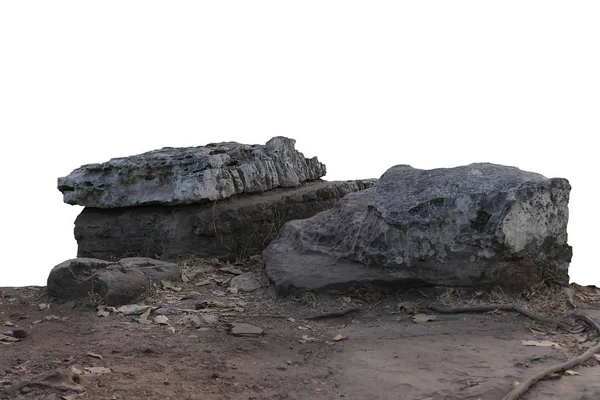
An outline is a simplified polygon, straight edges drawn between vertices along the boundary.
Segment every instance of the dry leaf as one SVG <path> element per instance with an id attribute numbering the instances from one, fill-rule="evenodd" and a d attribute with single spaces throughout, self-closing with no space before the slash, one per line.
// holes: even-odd
<path id="1" fill-rule="evenodd" d="M 526 340 L 522 340 L 522 345 L 528 346 L 545 347 L 555 347 L 557 348 L 562 347 L 557 343 L 549 341 L 542 341 Z"/>
<path id="2" fill-rule="evenodd" d="M 145 312 L 141 314 L 138 320 L 140 323 L 145 324 L 149 324 L 151 323 L 148 319 L 152 310 L 151 308 L 148 308 Z"/>
<path id="3" fill-rule="evenodd" d="M 349 339 L 349 336 L 346 336 L 339 334 L 337 335 L 332 339 L 335 341 L 340 341 Z"/>
<path id="4" fill-rule="evenodd" d="M 422 313 L 418 313 L 420 314 L 417 314 L 412 317 L 412 321 L 415 323 L 423 323 L 429 321 L 434 321 L 437 319 L 436 315 L 430 315 Z"/>
<path id="5" fill-rule="evenodd" d="M 103 357 L 99 354 L 91 352 L 87 352 L 86 355 L 87 355 L 94 358 L 102 359 Z"/>
<path id="6" fill-rule="evenodd" d="M 300 338 L 299 343 L 303 344 L 311 342 L 315 342 L 317 340 L 314 338 L 310 337 L 307 335 L 303 335 L 301 339 Z"/>
<path id="7" fill-rule="evenodd" d="M 565 375 L 573 376 L 578 375 L 580 375 L 580 373 L 576 371 L 572 370 L 566 370 L 565 373 Z"/>
<path id="8" fill-rule="evenodd" d="M 564 288 L 564 291 L 567 296 L 568 300 L 570 304 L 573 308 L 577 308 L 577 307 L 574 301 L 574 295 L 575 293 L 573 289 L 571 288 Z"/>
<path id="9" fill-rule="evenodd" d="M 117 311 L 125 315 L 139 315 L 145 312 L 151 306 L 143 305 L 133 304 L 129 304 L 127 305 L 121 306 L 117 308 Z"/>

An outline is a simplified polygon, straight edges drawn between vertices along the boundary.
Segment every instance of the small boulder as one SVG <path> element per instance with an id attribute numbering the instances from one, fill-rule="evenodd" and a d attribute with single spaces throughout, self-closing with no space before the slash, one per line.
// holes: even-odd
<path id="1" fill-rule="evenodd" d="M 257 337 L 263 335 L 264 332 L 262 328 L 250 324 L 244 323 L 233 323 L 231 328 L 231 332 L 234 336 L 238 336 Z"/>
<path id="2" fill-rule="evenodd" d="M 241 292 L 252 292 L 260 287 L 260 283 L 257 278 L 255 274 L 251 272 L 247 272 L 237 276 L 233 277 L 230 282 L 230 288 L 237 288 Z"/>
<path id="3" fill-rule="evenodd" d="M 47 286 L 49 294 L 55 297 L 63 299 L 73 299 L 84 298 L 93 293 L 100 295 L 107 305 L 112 306 L 127 304 L 135 299 L 155 283 L 165 280 L 176 280 L 180 278 L 180 267 L 175 264 L 147 258 L 136 257 L 122 259 L 117 262 L 112 262 L 96 259 L 80 258 L 68 260 L 54 267 L 48 277 Z"/>
<path id="4" fill-rule="evenodd" d="M 421 170 L 403 164 L 390 168 L 372 188 L 346 195 L 333 208 L 307 219 L 290 221 L 283 226 L 278 237 L 264 252 L 266 272 L 280 294 L 308 291 L 348 292 L 357 287 L 386 285 L 394 288 L 410 286 L 450 286 L 483 287 L 501 286 L 508 289 L 521 290 L 549 278 L 568 284 L 568 268 L 573 251 L 567 243 L 568 204 L 571 185 L 563 178 L 549 178 L 513 167 L 484 163 L 459 167 Z"/>

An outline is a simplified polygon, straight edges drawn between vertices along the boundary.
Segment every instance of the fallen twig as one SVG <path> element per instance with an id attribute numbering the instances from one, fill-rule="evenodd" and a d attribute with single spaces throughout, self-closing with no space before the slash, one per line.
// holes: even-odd
<path id="1" fill-rule="evenodd" d="M 322 319 L 337 317 L 343 316 L 352 312 L 357 312 L 361 310 L 360 308 L 348 308 L 342 310 L 334 311 L 316 315 L 303 317 L 303 319 L 311 320 Z"/>
<path id="2" fill-rule="evenodd" d="M 586 361 L 594 356 L 594 354 L 600 352 L 600 341 L 597 344 L 590 348 L 583 354 L 567 361 L 547 368 L 529 377 L 522 382 L 515 388 L 505 396 L 502 400 L 514 400 L 518 399 L 528 390 L 539 381 L 556 372 L 565 371 Z M 583 320 L 600 333 L 600 323 L 587 315 L 580 313 L 575 313 L 576 317 Z"/>
<path id="3" fill-rule="evenodd" d="M 279 318 L 286 319 L 293 318 L 298 319 L 313 320 L 340 317 L 353 312 L 357 312 L 363 310 L 360 308 L 349 308 L 325 313 L 315 315 L 303 316 L 298 316 L 292 317 L 289 315 L 277 315 L 261 314 L 247 315 L 248 317 L 265 318 Z"/>
<path id="4" fill-rule="evenodd" d="M 513 311 L 525 316 L 533 320 L 549 324 L 554 324 L 567 332 L 572 333 L 572 328 L 566 324 L 558 321 L 547 319 L 523 308 L 517 305 L 509 304 L 497 304 L 474 306 L 466 307 L 444 308 L 432 303 L 429 307 L 432 311 L 444 314 L 473 313 L 480 313 L 498 310 L 505 311 Z"/>

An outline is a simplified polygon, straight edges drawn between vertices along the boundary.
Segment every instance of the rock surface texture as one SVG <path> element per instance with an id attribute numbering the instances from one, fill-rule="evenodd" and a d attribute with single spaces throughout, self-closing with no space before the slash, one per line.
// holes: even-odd
<path id="1" fill-rule="evenodd" d="M 107 305 L 112 306 L 126 304 L 134 300 L 146 290 L 150 288 L 152 283 L 158 283 L 162 280 L 178 280 L 182 276 L 179 265 L 147 258 L 135 257 L 133 258 L 124 258 L 117 262 L 112 262 L 90 258 L 80 258 L 68 260 L 54 267 L 50 273 L 47 282 L 47 287 L 49 294 L 58 298 L 67 299 L 85 298 L 91 294 L 100 295 Z"/>
<path id="2" fill-rule="evenodd" d="M 307 218 L 332 207 L 340 198 L 349 193 L 365 189 L 373 185 L 373 180 L 343 182 L 311 182 L 296 188 L 278 189 L 259 194 L 238 196 L 214 203 L 177 206 L 153 206 L 120 208 L 114 209 L 85 208 L 75 221 L 75 237 L 78 243 L 78 257 L 88 257 L 104 259 L 116 259 L 127 256 L 145 256 L 169 260 L 185 255 L 195 255 L 201 257 L 239 257 L 261 253 L 277 235 L 281 226 L 286 222 L 295 219 Z"/>
<path id="3" fill-rule="evenodd" d="M 419 170 L 402 164 L 388 170 L 373 188 L 347 195 L 331 209 L 304 220 L 294 220 L 284 225 L 279 235 L 264 252 L 267 273 L 279 294 L 306 291 L 345 291 L 356 287 L 374 285 L 412 286 L 427 285 L 482 287 L 495 285 L 517 289 L 530 286 L 548 277 L 568 283 L 568 269 L 573 249 L 567 244 L 568 203 L 570 190 L 569 181 L 561 178 L 548 179 L 541 175 L 505 166 L 490 164 L 473 164 L 449 169 Z"/>
<path id="4" fill-rule="evenodd" d="M 177 205 L 201 203 L 225 199 L 237 194 L 262 192 L 278 188 L 295 187 L 305 182 L 317 180 L 326 174 L 326 167 L 315 158 L 308 159 L 295 149 L 295 140 L 276 136 L 264 145 L 247 145 L 234 142 L 227 142 L 187 148 L 166 148 L 128 157 L 112 159 L 105 163 L 84 165 L 67 176 L 58 179 L 58 188 L 63 194 L 65 203 L 97 208 L 111 208 L 150 205 Z"/>

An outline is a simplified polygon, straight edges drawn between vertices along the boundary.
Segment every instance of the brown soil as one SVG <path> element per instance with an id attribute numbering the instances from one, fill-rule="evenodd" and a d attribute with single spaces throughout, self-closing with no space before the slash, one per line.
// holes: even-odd
<path id="1" fill-rule="evenodd" d="M 513 313 L 502 313 L 437 315 L 434 321 L 414 323 L 411 318 L 433 300 L 443 303 L 486 303 L 490 298 L 478 293 L 469 300 L 452 293 L 412 292 L 385 296 L 371 293 L 356 293 L 351 296 L 304 296 L 300 298 L 272 300 L 264 288 L 250 295 L 226 293 L 228 273 L 218 271 L 219 264 L 213 263 L 189 282 L 176 284 L 183 289 L 179 292 L 157 288 L 140 303 L 167 308 L 168 325 L 139 323 L 138 317 L 112 312 L 106 317 L 98 317 L 93 296 L 82 304 L 62 303 L 47 298 L 43 288 L 0 288 L 0 321 L 6 334 L 17 328 L 25 328 L 28 337 L 12 343 L 0 342 L 0 391 L 38 374 L 74 367 L 83 372 L 80 380 L 86 391 L 75 398 L 73 392 L 31 386 L 0 397 L 15 399 L 73 399 L 417 399 L 501 399 L 517 382 L 546 367 L 583 352 L 598 340 L 596 333 L 589 329 L 577 334 L 561 332 L 554 327 L 537 323 Z M 524 398 L 529 399 L 600 399 L 600 366 L 596 358 L 574 369 L 577 375 L 539 382 Z M 240 337 L 230 334 L 232 322 L 245 322 L 264 329 L 264 335 L 257 337 Z M 545 315 L 576 325 L 566 314 L 570 304 L 559 295 L 554 295 L 555 302 Z M 186 315 L 215 315 L 220 319 L 215 326 L 202 321 L 201 328 L 178 323 Z M 339 317 L 311 320 L 304 317 L 357 306 L 362 310 Z M 574 300 L 591 314 L 600 317 L 600 307 L 581 302 L 595 298 L 597 292 L 590 288 L 589 297 L 579 294 Z M 561 348 L 524 346 L 522 340 L 549 341 L 561 344 Z M 195 303 L 217 300 L 227 307 L 195 310 Z M 88 367 L 107 367 L 111 372 L 104 374 L 86 374 Z M 540 307 L 539 302 L 521 299 L 523 306 Z M 198 299 L 180 299 L 192 291 L 200 292 Z M 50 302 L 50 309 L 40 310 L 39 304 Z M 207 279 L 211 282 L 203 287 L 193 284 Z M 336 335 L 348 336 L 345 340 L 333 341 Z M 155 310 L 149 317 L 151 322 L 156 315 Z"/>

